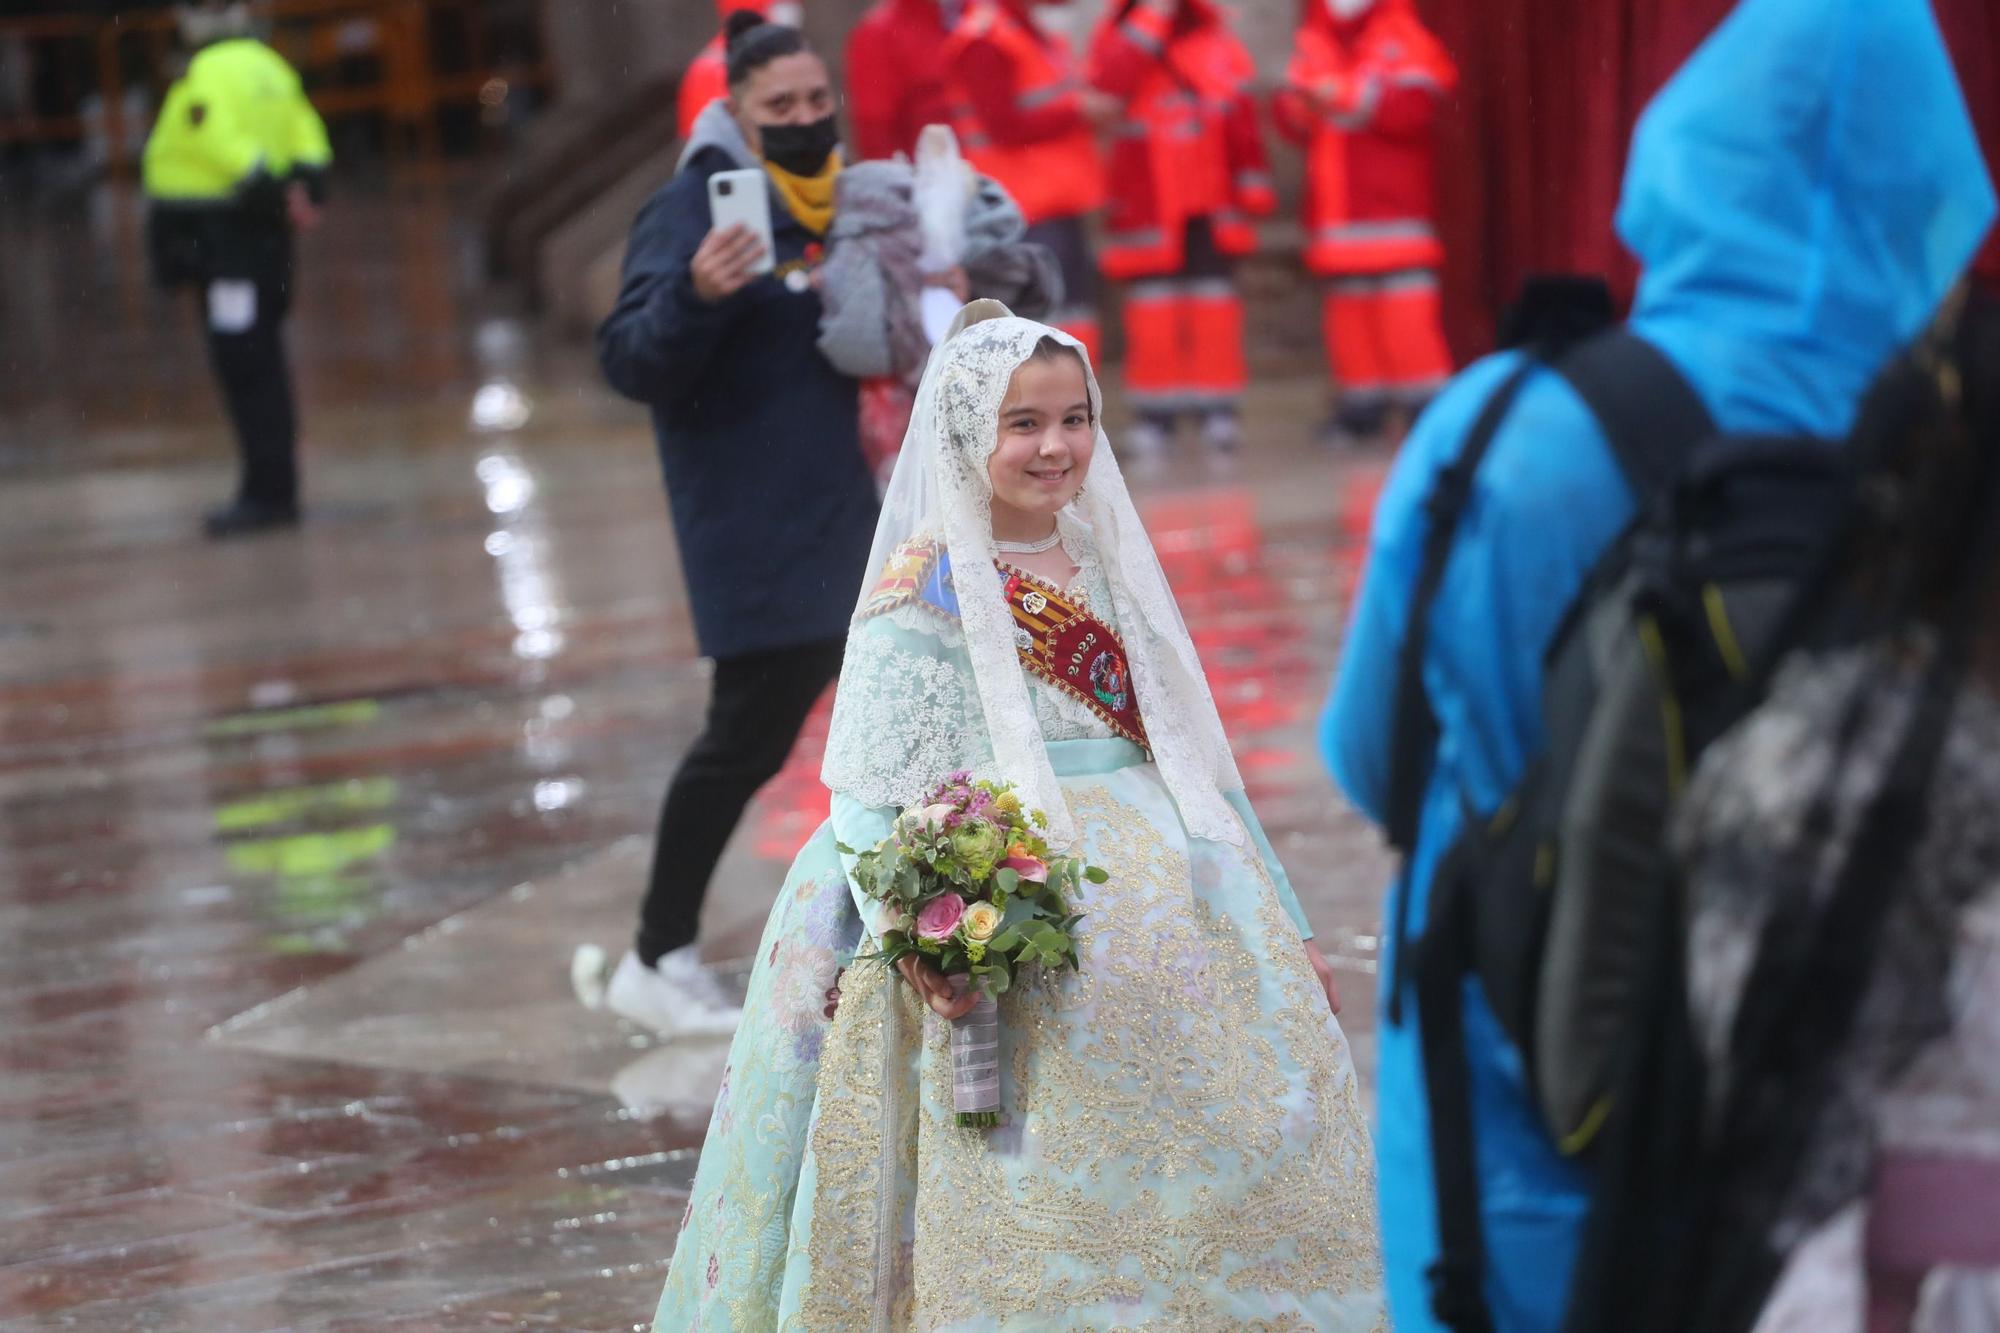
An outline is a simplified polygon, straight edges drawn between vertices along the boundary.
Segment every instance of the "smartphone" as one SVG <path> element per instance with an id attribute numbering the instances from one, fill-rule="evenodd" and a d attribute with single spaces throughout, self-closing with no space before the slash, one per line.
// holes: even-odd
<path id="1" fill-rule="evenodd" d="M 746 225 L 761 239 L 764 249 L 763 257 L 751 271 L 759 274 L 771 272 L 776 262 L 770 208 L 770 189 L 766 173 L 760 169 L 719 171 L 708 179 L 708 192 L 713 226 L 717 231 L 739 223 Z"/>

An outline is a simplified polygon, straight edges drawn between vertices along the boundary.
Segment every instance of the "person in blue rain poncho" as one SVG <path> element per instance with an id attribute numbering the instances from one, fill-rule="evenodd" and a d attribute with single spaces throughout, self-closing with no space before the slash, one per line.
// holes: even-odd
<path id="1" fill-rule="evenodd" d="M 1842 438 L 1873 373 L 1929 321 L 1991 222 L 1994 198 L 1946 50 L 1926 0 L 1745 0 L 1647 108 L 1633 140 L 1616 229 L 1644 268 L 1628 327 L 1678 367 L 1722 431 Z M 1545 368 L 1531 373 L 1480 466 L 1432 615 L 1422 678 L 1440 730 L 1413 855 L 1391 894 L 1408 896 L 1408 935 L 1420 933 L 1438 857 L 1460 834 L 1460 791 L 1480 810 L 1494 810 L 1540 747 L 1543 653 L 1591 567 L 1634 514 L 1634 502 L 1598 425 L 1565 380 Z M 1367 575 L 1321 734 L 1334 777 L 1362 811 L 1382 823 L 1388 799 L 1398 655 L 1425 538 L 1425 504 L 1440 471 L 1458 456 L 1473 420 L 1523 354 L 1489 356 L 1461 373 L 1416 426 L 1378 503 Z M 1584 1174 L 1547 1139 L 1522 1081 L 1520 1060 L 1469 978 L 1465 1014 L 1487 1265 L 1483 1287 L 1497 1330 L 1551 1330 L 1560 1322 L 1587 1201 Z M 1384 995 L 1376 1140 L 1385 1261 L 1394 1324 L 1405 1333 L 1437 1328 L 1424 1276 L 1439 1250 L 1415 1003 L 1393 1019 Z M 1396 985 L 1395 938 L 1386 943 L 1385 990 Z"/>

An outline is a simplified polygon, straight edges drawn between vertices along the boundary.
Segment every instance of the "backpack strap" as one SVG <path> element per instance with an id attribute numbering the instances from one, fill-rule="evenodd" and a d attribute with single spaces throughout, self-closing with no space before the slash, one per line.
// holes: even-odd
<path id="1" fill-rule="evenodd" d="M 1439 590 L 1476 471 L 1529 375 L 1544 362 L 1529 355 L 1507 377 L 1486 402 L 1457 458 L 1440 472 L 1425 505 L 1429 519 L 1421 565 L 1401 646 L 1386 823 L 1389 843 L 1406 857 L 1412 852 L 1437 729 L 1421 683 L 1421 666 L 1428 641 L 1430 609 Z M 1561 353 L 1553 363 L 1597 420 L 1637 498 L 1662 493 L 1677 474 L 1691 444 L 1714 431 L 1708 411 L 1677 369 L 1655 347 L 1620 327 L 1595 336 Z"/>
<path id="2" fill-rule="evenodd" d="M 1553 364 L 1597 420 L 1634 495 L 1642 508 L 1654 497 L 1664 494 L 1679 474 L 1691 447 L 1717 430 L 1705 405 L 1673 363 L 1651 344 L 1622 327 L 1589 339 L 1561 356 Z"/>
<path id="3" fill-rule="evenodd" d="M 1425 1273 L 1433 1317 L 1453 1333 L 1493 1333 L 1493 1321 L 1483 1293 L 1486 1264 L 1471 1085 L 1464 1030 L 1464 980 L 1473 967 L 1474 860 L 1481 844 L 1468 838 L 1446 855 L 1433 880 L 1428 920 L 1415 963 L 1421 1058 L 1430 1130 L 1431 1166 L 1437 1204 L 1438 1254 Z"/>
<path id="4" fill-rule="evenodd" d="M 1642 506 L 1672 485 L 1693 445 L 1715 431 L 1713 420 L 1697 394 L 1665 354 L 1621 326 L 1590 338 L 1560 353 L 1552 363 L 1598 422 L 1631 489 Z M 1429 635 L 1429 614 L 1441 584 L 1477 469 L 1529 375 L 1544 361 L 1529 355 L 1501 383 L 1476 419 L 1457 458 L 1440 472 L 1426 503 L 1429 525 L 1399 658 L 1386 828 L 1390 845 L 1407 857 L 1413 849 L 1436 738 L 1435 720 L 1422 687 L 1421 670 Z"/>
<path id="5" fill-rule="evenodd" d="M 1386 825 L 1387 840 L 1402 857 L 1406 875 L 1397 895 L 1392 937 L 1395 949 L 1389 1004 L 1391 1021 L 1401 1024 L 1409 903 L 1413 887 L 1406 872 L 1413 856 L 1424 794 L 1432 770 L 1439 731 L 1421 676 L 1430 634 L 1430 618 L 1477 469 L 1520 390 L 1541 363 L 1529 356 L 1506 377 L 1484 405 L 1456 459 L 1440 471 L 1425 505 L 1428 521 L 1421 562 L 1398 655 L 1398 671 L 1392 725 Z"/>
<path id="6" fill-rule="evenodd" d="M 1406 857 L 1412 853 L 1438 727 L 1422 683 L 1421 670 L 1428 644 L 1430 612 L 1439 591 L 1477 470 L 1521 388 L 1540 363 L 1525 357 L 1491 395 L 1472 427 L 1456 459 L 1440 470 L 1425 505 L 1428 522 L 1422 557 L 1399 653 L 1386 827 L 1389 844 Z"/>
<path id="7" fill-rule="evenodd" d="M 1423 937 L 1415 952 L 1415 991 L 1430 1128 L 1431 1165 L 1437 1205 L 1439 1254 L 1427 1273 L 1433 1316 L 1454 1333 L 1491 1333 L 1494 1323 L 1483 1292 L 1486 1264 L 1472 1092 L 1464 1029 L 1464 979 L 1476 970 L 1474 943 L 1483 844 L 1475 835 L 1480 815 L 1466 809 L 1466 835 L 1443 857 L 1434 876 Z M 1651 345 L 1618 328 L 1560 353 L 1552 363 L 1595 416 L 1641 509 L 1669 493 L 1692 447 L 1715 430 L 1709 413 L 1678 370 Z M 1393 761 L 1390 839 L 1404 852 L 1406 866 L 1437 737 L 1436 721 L 1423 694 L 1420 672 L 1430 611 L 1475 469 L 1528 373 L 1543 362 L 1530 358 L 1489 402 L 1458 462 L 1441 475 L 1432 499 L 1432 522 L 1404 649 L 1397 703 L 1398 746 Z M 1397 904 L 1390 1014 L 1399 1023 L 1404 960 L 1410 953 L 1406 916 L 1411 884 L 1405 879 Z M 1422 742 L 1421 754 L 1402 743 Z"/>

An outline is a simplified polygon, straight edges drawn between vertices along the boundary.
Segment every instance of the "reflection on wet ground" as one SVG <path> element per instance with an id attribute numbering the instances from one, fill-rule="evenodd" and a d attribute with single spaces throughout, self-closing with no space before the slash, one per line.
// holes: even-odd
<path id="1" fill-rule="evenodd" d="M 0 850 L 0 1324 L 84 1328 L 636 1327 L 651 1313 L 723 1054 L 717 1042 L 660 1045 L 574 1003 L 565 969 L 574 943 L 620 947 L 630 927 L 659 796 L 706 697 L 644 419 L 597 386 L 587 349 L 555 344 L 464 291 L 446 191 L 421 186 L 352 196 L 308 247 L 294 341 L 305 408 L 310 521 L 299 533 L 218 547 L 196 536 L 199 509 L 227 492 L 231 469 L 190 312 L 140 287 L 131 201 L 107 195 L 73 217 L 0 217 Z M 1317 386 L 1282 382 L 1254 395 L 1247 462 L 1226 474 L 1186 457 L 1137 484 L 1260 809 L 1345 982 L 1350 1031 L 1366 1068 L 1380 851 L 1322 778 L 1311 740 L 1382 461 L 1320 454 L 1304 444 Z M 792 850 L 825 809 L 815 777 L 822 716 L 726 858 L 706 924 L 715 957 L 747 953 Z"/>

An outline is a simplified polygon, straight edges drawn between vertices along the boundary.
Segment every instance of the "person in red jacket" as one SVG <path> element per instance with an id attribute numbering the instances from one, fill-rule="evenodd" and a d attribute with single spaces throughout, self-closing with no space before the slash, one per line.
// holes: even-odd
<path id="1" fill-rule="evenodd" d="M 1256 247 L 1251 218 L 1273 212 L 1277 200 L 1249 86 L 1255 74 L 1253 59 L 1211 0 L 1124 0 L 1113 7 L 1093 39 L 1088 67 L 1091 83 L 1119 99 L 1123 116 L 1114 128 L 1108 181 L 1111 199 L 1099 263 L 1106 276 L 1128 282 L 1124 312 L 1127 397 L 1141 416 L 1127 443 L 1139 457 L 1160 453 L 1182 413 L 1200 415 L 1208 445 L 1219 453 L 1232 453 L 1240 444 L 1239 401 L 1248 380 L 1243 347 L 1244 308 L 1234 282 L 1232 261 Z"/>
<path id="2" fill-rule="evenodd" d="M 727 95 L 726 53 L 723 33 L 719 29 L 717 34 L 698 54 L 682 77 L 677 96 L 678 134 L 683 141 L 689 138 L 695 119 L 710 102 Z M 747 9 L 788 27 L 799 27 L 801 6 L 793 0 L 717 0 L 718 22 L 725 26 L 730 13 Z"/>
<path id="3" fill-rule="evenodd" d="M 1327 432 L 1336 439 L 1366 439 L 1384 433 L 1392 406 L 1414 415 L 1450 375 L 1453 366 L 1440 326 L 1438 272 L 1443 253 L 1435 231 L 1434 130 L 1441 102 L 1456 84 L 1456 68 L 1443 47 L 1420 23 L 1411 0 L 1310 0 L 1277 107 L 1280 128 L 1306 146 L 1306 264 L 1328 282 L 1323 305 L 1324 338 L 1339 400 Z"/>
<path id="4" fill-rule="evenodd" d="M 951 121 L 945 51 L 959 0 L 879 0 L 856 25 L 849 38 L 846 53 L 847 104 L 856 150 L 862 159 L 890 158 L 899 152 L 913 157 L 918 134 L 925 125 Z"/>
<path id="5" fill-rule="evenodd" d="M 1083 341 L 1095 360 L 1100 344 L 1095 277 L 1085 219 L 1105 201 L 1105 181 L 1094 130 L 1121 114 L 1117 100 L 1084 84 L 1066 39 L 1039 29 L 1032 16 L 1033 0 L 972 0 L 945 45 L 952 124 L 964 154 L 978 171 L 997 181 L 1017 203 L 1029 225 L 1025 239 L 1049 247 L 1060 263 L 1065 290 L 1063 303 L 1046 320 Z"/>

